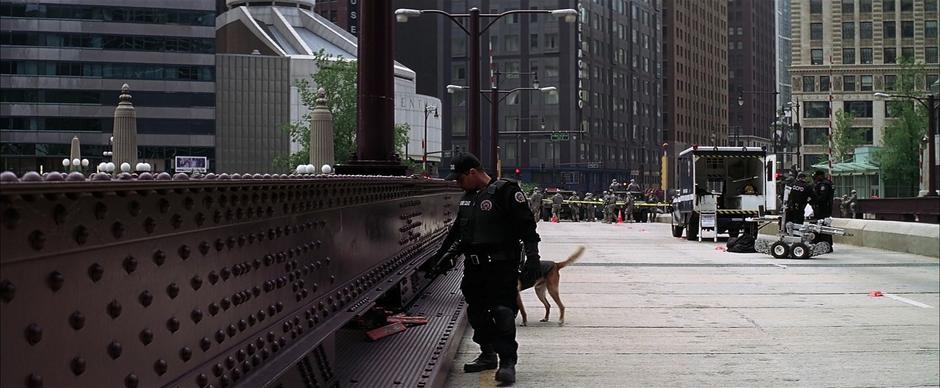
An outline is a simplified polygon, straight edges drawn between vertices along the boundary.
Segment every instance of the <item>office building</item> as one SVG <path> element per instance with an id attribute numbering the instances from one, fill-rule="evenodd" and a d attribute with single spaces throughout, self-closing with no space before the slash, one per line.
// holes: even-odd
<path id="1" fill-rule="evenodd" d="M 663 8 L 664 31 L 663 58 L 665 76 L 663 97 L 665 102 L 663 120 L 668 165 L 665 169 L 670 175 L 666 181 L 673 187 L 675 168 L 672 164 L 680 152 L 693 145 L 728 145 L 729 127 L 728 65 L 729 29 L 727 19 L 728 15 L 727 2 L 721 1 L 665 0 Z"/>
<path id="2" fill-rule="evenodd" d="M 791 101 L 791 86 L 790 81 L 789 68 L 791 61 L 791 19 L 790 6 L 791 0 L 774 0 L 774 20 L 776 35 L 776 48 L 774 54 L 776 59 L 775 63 L 776 67 L 776 90 L 778 91 L 776 107 L 781 108 Z"/>
<path id="3" fill-rule="evenodd" d="M 733 0 L 728 2 L 728 93 L 730 137 L 730 144 L 745 146 L 772 146 L 771 124 L 776 120 L 776 112 L 779 107 L 777 102 L 775 48 L 777 41 L 774 2 L 765 0 Z"/>
<path id="4" fill-rule="evenodd" d="M 835 114 L 841 110 L 851 112 L 855 117 L 853 127 L 861 129 L 864 135 L 864 145 L 879 146 L 893 110 L 886 109 L 887 102 L 874 96 L 875 92 L 892 92 L 900 69 L 899 58 L 908 57 L 923 65 L 927 72 L 926 76 L 918 81 L 916 86 L 920 91 L 937 81 L 940 65 L 938 58 L 938 21 L 940 17 L 938 0 L 793 0 L 792 5 L 792 65 L 790 69 L 794 99 L 800 106 L 802 168 L 809 168 L 814 164 L 828 160 L 828 137 L 830 120 L 835 123 Z M 877 182 L 872 182 L 873 192 L 877 194 Z M 829 104 L 831 94 L 831 110 Z"/>
<path id="5" fill-rule="evenodd" d="M 70 140 L 77 135 L 81 141 L 83 155 L 95 166 L 105 159 L 102 153 L 108 149 L 113 125 L 113 114 L 123 83 L 129 84 L 137 114 L 138 150 L 140 161 L 151 163 L 157 171 L 171 170 L 175 156 L 201 156 L 209 158 L 210 170 L 214 165 L 215 75 L 214 4 L 211 0 L 191 1 L 147 0 L 120 4 L 114 1 L 93 0 L 59 1 L 4 1 L 0 2 L 0 148 L 1 169 L 17 172 L 62 169 L 61 161 L 70 155 Z"/>
<path id="6" fill-rule="evenodd" d="M 499 72 L 499 90 L 533 86 L 536 76 L 541 87 L 556 86 L 558 94 L 525 91 L 507 96 L 499 106 L 498 119 L 500 154 L 503 174 L 512 176 L 517 168 L 521 179 L 545 187 L 557 186 L 584 192 L 606 190 L 611 179 L 626 180 L 633 178 L 643 185 L 659 184 L 660 180 L 660 147 L 662 143 L 661 36 L 660 1 L 582 1 L 566 0 L 551 2 L 520 0 L 469 1 L 397 0 L 395 8 L 438 9 L 453 13 L 464 13 L 474 6 L 492 14 L 518 9 L 576 9 L 579 13 L 578 22 L 571 24 L 547 14 L 516 14 L 499 19 L 481 38 L 481 83 L 484 93 L 489 93 L 493 69 Z M 418 91 L 439 96 L 443 99 L 443 140 L 445 150 L 467 150 L 467 97 L 465 92 L 445 93 L 446 84 L 468 85 L 468 38 L 464 31 L 443 16 L 424 15 L 399 25 L 396 31 L 396 59 L 418 72 Z M 488 145 L 490 127 L 490 103 L 482 98 L 482 139 Z M 488 66 L 491 49 L 495 69 Z M 568 132 L 551 138 L 550 131 Z M 438 57 L 436 62 L 426 60 Z"/>

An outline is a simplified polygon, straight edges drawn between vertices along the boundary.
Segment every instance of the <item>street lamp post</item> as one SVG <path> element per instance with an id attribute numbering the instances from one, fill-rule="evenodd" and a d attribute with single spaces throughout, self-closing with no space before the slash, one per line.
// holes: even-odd
<path id="1" fill-rule="evenodd" d="M 739 107 L 737 118 L 737 125 L 735 131 L 735 135 L 734 146 L 738 146 L 741 123 L 740 114 L 740 109 L 744 104 L 743 94 L 739 94 L 737 99 L 737 103 Z"/>
<path id="2" fill-rule="evenodd" d="M 430 106 L 425 103 L 424 110 L 424 136 L 422 141 L 423 153 L 422 162 L 424 175 L 428 177 L 427 154 L 428 156 L 427 145 L 427 131 L 428 125 L 427 125 L 429 113 L 433 112 L 435 118 L 439 117 L 438 108 L 435 106 Z"/>
<path id="3" fill-rule="evenodd" d="M 924 195 L 932 197 L 938 196 L 937 190 L 936 155 L 936 146 L 937 122 L 938 108 L 935 94 L 928 94 L 926 99 L 917 96 L 889 94 L 880 92 L 875 92 L 874 96 L 884 98 L 899 98 L 915 100 L 924 105 L 927 110 L 928 116 L 928 126 L 927 130 L 928 148 L 928 168 L 927 193 Z"/>
<path id="4" fill-rule="evenodd" d="M 470 91 L 468 102 L 468 146 L 469 152 L 479 156 L 480 148 L 480 118 L 481 114 L 480 103 L 480 36 L 499 19 L 505 16 L 513 14 L 549 14 L 564 18 L 564 22 L 571 23 L 576 22 L 578 14 L 576 10 L 572 9 L 540 10 L 513 10 L 495 14 L 482 14 L 478 8 L 474 7 L 465 14 L 453 14 L 439 10 L 419 10 L 402 8 L 395 11 L 396 20 L 403 23 L 412 17 L 417 17 L 423 14 L 440 14 L 450 19 L 470 37 L 469 48 L 470 52 L 469 59 L 469 78 L 468 87 Z M 490 19 L 486 25 L 481 27 L 481 18 Z M 468 22 L 466 27 L 459 22 L 465 18 Z"/>

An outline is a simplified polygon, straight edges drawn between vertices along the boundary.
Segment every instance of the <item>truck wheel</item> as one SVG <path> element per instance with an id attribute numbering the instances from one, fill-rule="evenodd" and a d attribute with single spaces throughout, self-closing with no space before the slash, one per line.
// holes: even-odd
<path id="1" fill-rule="evenodd" d="M 690 241 L 696 241 L 698 237 L 698 217 L 692 216 L 689 220 L 686 226 L 686 239 Z"/>
<path id="2" fill-rule="evenodd" d="M 777 241 L 770 246 L 770 252 L 773 257 L 779 259 L 785 259 L 789 257 L 790 252 L 790 248 L 785 242 L 781 241 Z"/>
<path id="3" fill-rule="evenodd" d="M 674 225 L 672 227 L 672 236 L 677 238 L 682 237 L 683 228 L 682 226 Z"/>
<path id="4" fill-rule="evenodd" d="M 806 244 L 801 242 L 793 245 L 791 249 L 791 252 L 794 258 L 799 259 L 807 259 L 811 257 L 812 253 L 812 249 Z"/>

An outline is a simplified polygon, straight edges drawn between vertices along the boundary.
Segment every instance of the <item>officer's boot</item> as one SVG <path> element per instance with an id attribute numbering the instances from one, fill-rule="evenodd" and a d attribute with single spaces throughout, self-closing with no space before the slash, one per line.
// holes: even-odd
<path id="1" fill-rule="evenodd" d="M 508 385 L 514 383 L 516 379 L 516 373 L 515 369 L 516 359 L 513 357 L 505 357 L 507 358 L 500 357 L 499 363 L 499 367 L 495 375 L 495 380 L 499 381 L 504 385 Z"/>
<path id="2" fill-rule="evenodd" d="M 481 345 L 481 354 L 471 362 L 464 364 L 464 372 L 469 373 L 479 372 L 486 370 L 496 369 L 498 365 L 498 357 L 492 345 Z"/>

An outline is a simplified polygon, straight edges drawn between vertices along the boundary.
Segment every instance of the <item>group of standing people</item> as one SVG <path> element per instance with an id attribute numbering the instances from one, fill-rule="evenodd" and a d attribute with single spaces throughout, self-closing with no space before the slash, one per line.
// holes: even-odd
<path id="1" fill-rule="evenodd" d="M 551 218 L 561 221 L 563 207 L 567 204 L 570 210 L 569 219 L 574 222 L 595 222 L 599 220 L 605 223 L 616 223 L 621 214 L 625 222 L 640 221 L 634 219 L 637 198 L 644 199 L 648 202 L 653 203 L 661 201 L 662 189 L 650 188 L 644 192 L 633 179 L 626 186 L 613 179 L 608 190 L 598 195 L 589 192 L 582 198 L 576 191 L 567 196 L 558 191 L 547 198 L 550 202 Z M 546 198 L 542 190 L 535 186 L 529 197 L 529 206 L 535 221 L 539 222 L 542 215 L 543 203 Z"/>
<path id="2" fill-rule="evenodd" d="M 813 185 L 807 182 L 807 173 L 799 173 L 792 183 L 788 184 L 789 194 L 786 204 L 785 217 L 786 221 L 796 224 L 803 224 L 805 220 L 805 209 L 808 203 L 813 208 L 813 218 L 817 220 L 831 217 L 834 194 L 832 184 L 822 170 L 816 170 L 812 175 Z M 831 253 L 832 249 L 832 235 L 820 234 L 814 242 L 828 242 Z"/>

